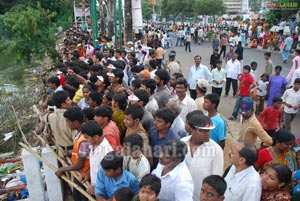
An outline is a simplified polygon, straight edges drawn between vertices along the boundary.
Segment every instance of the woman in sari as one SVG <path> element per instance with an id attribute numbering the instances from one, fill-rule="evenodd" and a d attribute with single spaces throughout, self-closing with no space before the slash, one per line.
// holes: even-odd
<path id="1" fill-rule="evenodd" d="M 264 148 L 258 151 L 258 158 L 255 164 L 256 169 L 261 173 L 265 172 L 267 168 L 273 164 L 277 163 L 281 164 L 286 165 L 290 168 L 291 171 L 295 171 L 297 169 L 296 156 L 292 149 L 295 141 L 295 139 L 294 135 L 290 132 L 286 130 L 280 129 L 282 130 L 277 131 L 274 136 L 273 139 L 273 146 L 266 148 Z"/>
<path id="2" fill-rule="evenodd" d="M 289 190 L 287 186 L 290 182 L 292 177 L 292 172 L 289 168 L 288 166 L 281 164 L 273 164 L 261 175 L 262 187 L 262 192 L 261 201 L 290 201 L 291 197 Z"/>
<path id="3" fill-rule="evenodd" d="M 287 77 L 287 81 L 290 82 L 292 79 L 294 71 L 300 66 L 300 49 L 296 49 L 298 50 L 295 50 L 295 56 L 292 61 L 292 66 L 289 73 Z M 291 85 L 292 87 L 294 83 L 291 83 Z"/>

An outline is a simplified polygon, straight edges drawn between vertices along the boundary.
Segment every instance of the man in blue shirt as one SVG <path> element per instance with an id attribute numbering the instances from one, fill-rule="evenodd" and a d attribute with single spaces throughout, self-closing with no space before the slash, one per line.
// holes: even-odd
<path id="1" fill-rule="evenodd" d="M 105 156 L 101 162 L 101 166 L 102 166 L 99 170 L 97 174 L 97 177 L 95 189 L 95 193 L 97 201 L 105 201 L 112 198 L 115 191 L 119 189 L 124 187 L 128 187 L 133 191 L 135 195 L 138 194 L 139 190 L 138 182 L 134 175 L 123 168 L 123 157 L 116 152 L 115 151 L 111 151 Z"/>
<path id="2" fill-rule="evenodd" d="M 287 37 L 284 42 L 284 48 L 282 52 L 281 51 L 283 62 L 283 63 L 287 63 L 287 62 L 291 48 L 292 48 L 293 40 L 290 34 L 287 33 L 286 36 Z"/>
<path id="3" fill-rule="evenodd" d="M 175 118 L 175 114 L 169 109 L 167 108 L 163 108 L 158 110 L 155 114 L 154 125 L 151 129 L 149 134 L 150 138 L 150 145 L 152 149 L 153 160 L 153 164 L 152 169 L 156 168 L 159 159 L 159 155 L 165 142 L 172 140 L 178 140 L 178 142 L 180 138 L 179 135 L 172 130 L 171 126 Z"/>

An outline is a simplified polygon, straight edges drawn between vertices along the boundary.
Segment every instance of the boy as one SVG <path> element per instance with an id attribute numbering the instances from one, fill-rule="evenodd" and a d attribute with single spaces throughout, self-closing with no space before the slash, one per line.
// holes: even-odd
<path id="1" fill-rule="evenodd" d="M 143 142 L 143 140 L 141 136 L 137 134 L 133 134 L 131 135 L 130 135 L 124 139 L 123 147 L 124 155 L 123 167 L 130 172 L 140 181 L 144 175 L 150 173 L 150 165 L 147 159 L 142 152 Z"/>
<path id="2" fill-rule="evenodd" d="M 279 97 L 274 97 L 272 101 L 273 101 L 273 105 L 264 109 L 260 114 L 258 118 L 259 121 L 262 125 L 265 131 L 272 137 L 273 137 L 277 130 L 281 129 L 282 127 L 282 117 L 283 111 L 281 107 L 282 105 L 282 99 Z"/>
<path id="3" fill-rule="evenodd" d="M 215 93 L 221 96 L 223 87 L 223 85 L 226 81 L 226 74 L 225 69 L 222 68 L 222 62 L 221 60 L 217 60 L 216 63 L 216 68 L 212 69 L 212 93 Z"/>
<path id="4" fill-rule="evenodd" d="M 213 201 L 223 201 L 224 199 L 224 194 L 227 187 L 226 181 L 220 176 L 216 175 L 211 175 L 204 178 L 202 185 L 200 199 L 201 197 L 200 201 L 208 201 L 206 200 Z"/>
<path id="5" fill-rule="evenodd" d="M 251 65 L 251 69 L 250 73 L 256 82 L 257 80 L 257 64 L 258 66 L 257 62 L 251 62 L 250 67 Z"/>
<path id="6" fill-rule="evenodd" d="M 146 174 L 141 180 L 139 186 L 139 194 L 135 196 L 132 200 L 133 201 L 144 201 L 142 200 L 154 201 L 158 200 L 158 196 L 160 192 L 161 186 L 161 180 L 156 176 L 152 174 Z"/>
<path id="7" fill-rule="evenodd" d="M 263 72 L 269 75 L 272 74 L 272 69 L 273 67 L 271 58 L 270 60 L 271 56 L 271 52 L 265 52 L 264 55 L 265 61 L 266 59 L 265 68 L 265 72 Z"/>

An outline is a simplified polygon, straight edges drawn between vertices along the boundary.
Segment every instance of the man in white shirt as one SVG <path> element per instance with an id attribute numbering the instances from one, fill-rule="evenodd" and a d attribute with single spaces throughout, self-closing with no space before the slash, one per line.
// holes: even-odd
<path id="1" fill-rule="evenodd" d="M 193 196 L 194 184 L 192 177 L 186 164 L 184 161 L 185 156 L 187 152 L 187 148 L 186 144 L 180 141 L 169 141 L 164 144 L 162 151 L 159 158 L 159 163 L 156 169 L 152 173 L 161 179 L 161 189 L 159 195 L 159 201 L 191 201 Z"/>
<path id="2" fill-rule="evenodd" d="M 197 107 L 195 101 L 187 94 L 188 84 L 185 78 L 178 78 L 176 81 L 175 87 L 177 98 L 178 101 L 181 107 L 181 111 L 179 115 L 182 119 L 184 122 L 186 118 L 186 115 L 190 112 L 194 111 Z"/>
<path id="3" fill-rule="evenodd" d="M 201 59 L 202 59 L 200 55 L 195 55 L 194 58 L 195 65 L 190 68 L 189 76 L 188 81 L 190 94 L 191 98 L 192 98 L 195 100 L 197 95 L 196 92 L 196 88 L 197 80 L 202 79 L 204 79 L 211 83 L 212 77 L 212 75 L 207 66 L 201 64 Z"/>
<path id="4" fill-rule="evenodd" d="M 290 131 L 291 129 L 291 123 L 294 119 L 300 107 L 300 78 L 296 78 L 298 79 L 295 79 L 293 88 L 291 88 L 285 91 L 282 97 L 284 106 L 284 127 L 285 129 Z"/>
<path id="5" fill-rule="evenodd" d="M 181 139 L 188 147 L 188 153 L 186 154 L 185 161 L 189 169 L 193 179 L 195 185 L 194 188 L 193 201 L 200 201 L 200 194 L 202 186 L 203 179 L 208 176 L 213 174 L 218 175 L 222 175 L 224 162 L 222 148 L 216 143 L 210 139 L 210 132 L 214 127 L 210 119 L 202 113 L 194 111 L 194 112 L 186 121 L 186 123 L 189 128 L 190 136 L 185 137 Z"/>
<path id="6" fill-rule="evenodd" d="M 260 176 L 253 166 L 257 159 L 257 152 L 255 146 L 247 142 L 236 142 L 232 147 L 229 153 L 230 160 L 232 164 L 233 164 L 229 170 L 228 174 L 226 175 L 225 180 L 227 184 L 227 188 L 225 192 L 225 201 L 261 201 L 261 196 L 262 188 Z"/>
<path id="7" fill-rule="evenodd" d="M 241 74 L 241 67 L 240 63 L 237 59 L 238 56 L 235 52 L 232 57 L 233 58 L 229 60 L 226 65 L 226 82 L 225 95 L 223 96 L 227 97 L 229 93 L 231 84 L 232 82 L 233 94 L 234 98 L 237 94 L 238 84 L 238 79 Z"/>
<path id="8" fill-rule="evenodd" d="M 198 39 L 199 42 L 199 46 L 204 40 L 204 33 L 203 28 L 200 27 L 198 30 L 198 34 L 199 40 Z"/>
<path id="9" fill-rule="evenodd" d="M 149 111 L 154 116 L 156 111 L 159 109 L 158 103 L 157 102 L 153 95 L 156 88 L 156 83 L 154 79 L 144 79 L 143 81 L 142 79 L 141 87 L 139 88 L 146 90 L 149 95 L 149 102 L 146 104 L 145 109 Z"/>

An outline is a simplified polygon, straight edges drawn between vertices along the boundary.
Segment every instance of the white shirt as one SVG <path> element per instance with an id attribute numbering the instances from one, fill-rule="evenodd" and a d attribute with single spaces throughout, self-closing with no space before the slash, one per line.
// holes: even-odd
<path id="1" fill-rule="evenodd" d="M 179 136 L 180 138 L 188 136 L 187 135 L 187 131 L 185 129 L 185 124 L 181 117 L 179 116 L 177 116 L 173 122 L 171 126 L 171 127 L 175 133 L 176 132 Z"/>
<path id="2" fill-rule="evenodd" d="M 261 80 L 259 80 L 258 83 L 258 88 L 261 90 L 257 90 L 257 95 L 260 96 L 266 96 L 267 92 L 267 85 L 270 83 L 267 81 L 265 82 Z"/>
<path id="3" fill-rule="evenodd" d="M 159 108 L 158 104 L 156 100 L 153 96 L 153 95 L 149 97 L 149 102 L 146 104 L 145 109 L 149 111 L 154 117 L 155 113 Z"/>
<path id="4" fill-rule="evenodd" d="M 190 86 L 190 89 L 195 90 L 196 88 L 197 80 L 200 79 L 206 79 L 210 84 L 212 76 L 212 75 L 207 66 L 200 64 L 196 69 L 195 65 L 190 68 L 189 77 L 188 82 Z"/>
<path id="5" fill-rule="evenodd" d="M 180 103 L 181 111 L 179 115 L 185 123 L 186 117 L 186 115 L 191 112 L 197 109 L 196 103 L 195 103 L 194 99 L 193 99 L 189 96 L 186 94 L 184 99 L 180 102 L 179 99 L 177 99 Z"/>
<path id="6" fill-rule="evenodd" d="M 240 63 L 237 59 L 233 62 L 231 58 L 227 63 L 226 66 L 226 76 L 227 78 L 238 79 L 238 75 L 241 74 L 241 67 Z"/>
<path id="7" fill-rule="evenodd" d="M 150 78 L 153 79 L 154 79 L 155 75 L 155 72 L 158 70 L 156 69 L 150 72 Z"/>
<path id="8" fill-rule="evenodd" d="M 137 179 L 140 183 L 140 181 L 142 178 L 144 176 L 149 173 L 150 173 L 150 165 L 147 158 L 142 154 L 141 155 L 139 159 L 133 159 L 132 156 L 124 156 L 123 165 L 123 167 L 134 175 Z"/>
<path id="9" fill-rule="evenodd" d="M 242 172 L 235 173 L 236 169 L 234 165 L 233 164 L 225 178 L 225 180 L 227 183 L 227 188 L 224 195 L 225 196 L 225 200 L 223 201 L 260 201 L 261 199 L 261 195 L 262 189 L 261 180 L 260 176 L 253 166 L 251 166 L 246 169 L 241 171 Z"/>
<path id="10" fill-rule="evenodd" d="M 187 167 L 185 163 L 186 162 L 183 162 L 178 164 L 175 168 L 163 176 L 161 176 L 164 166 L 160 164 L 159 163 L 157 167 L 152 173 L 161 179 L 161 188 L 158 198 L 159 196 L 159 201 L 192 201 L 193 192 L 194 188 L 194 183 L 188 168 Z"/>
<path id="11" fill-rule="evenodd" d="M 222 88 L 223 86 L 223 84 L 224 82 L 225 84 L 226 78 L 226 74 L 225 69 L 221 68 L 219 71 L 217 68 L 215 68 L 212 70 L 212 87 L 218 88 Z M 223 82 L 222 84 L 217 84 L 213 82 L 214 81 L 223 81 Z"/>
<path id="12" fill-rule="evenodd" d="M 190 141 L 192 136 L 188 136 L 181 139 L 181 141 L 185 142 L 188 148 L 188 153 L 186 154 L 185 161 L 189 169 L 195 185 L 194 188 L 193 201 L 200 201 L 200 195 L 203 179 L 208 176 L 213 174 L 222 176 L 223 172 L 224 160 L 223 155 L 223 151 L 221 147 L 217 143 L 210 139 L 209 141 L 204 143 L 198 147 L 194 152 L 193 157 L 191 154 L 190 145 Z"/>
<path id="13" fill-rule="evenodd" d="M 100 163 L 104 157 L 108 152 L 113 151 L 112 147 L 106 139 L 107 138 L 103 138 L 103 140 L 93 151 L 93 145 L 90 145 L 90 151 L 89 155 L 90 161 L 90 169 L 91 185 L 94 186 L 96 185 L 97 173 L 100 167 L 101 167 Z"/>
<path id="14" fill-rule="evenodd" d="M 297 91 L 297 92 L 292 88 L 288 89 L 284 92 L 284 93 L 282 97 L 283 101 L 287 103 L 292 105 L 293 106 L 300 106 L 300 90 Z M 290 108 L 289 108 L 286 106 L 284 106 L 284 112 L 288 113 L 293 114 L 297 113 L 298 109 Z"/>
<path id="15" fill-rule="evenodd" d="M 251 77 L 252 76 L 255 81 L 257 80 L 257 73 L 256 69 L 255 71 L 251 69 L 250 72 Z"/>
<path id="16" fill-rule="evenodd" d="M 203 37 L 204 34 L 203 29 L 199 29 L 198 31 L 198 35 L 199 37 Z"/>
<path id="17" fill-rule="evenodd" d="M 292 87 L 294 84 L 294 82 L 296 78 L 300 78 L 300 68 L 298 68 L 294 71 L 290 84 Z"/>

